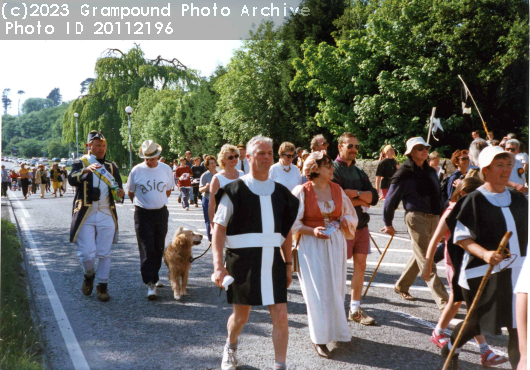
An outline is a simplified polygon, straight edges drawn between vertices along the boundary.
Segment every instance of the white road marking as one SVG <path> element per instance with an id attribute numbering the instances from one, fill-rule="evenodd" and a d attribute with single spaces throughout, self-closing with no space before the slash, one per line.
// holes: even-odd
<path id="1" fill-rule="evenodd" d="M 404 263 L 396 263 L 386 262 L 382 262 L 380 266 L 395 267 L 404 267 L 407 265 Z M 369 266 L 377 266 L 378 262 L 367 261 L 366 264 Z M 437 270 L 445 270 L 445 267 L 443 266 L 436 266 L 437 268 Z M 353 260 L 351 258 L 349 261 L 348 259 L 348 264 L 353 264 Z"/>
<path id="2" fill-rule="evenodd" d="M 74 366 L 75 370 L 91 370 L 81 349 L 59 298 L 46 268 L 46 265 L 43 261 L 39 250 L 34 240 L 29 227 L 26 222 L 25 218 L 20 218 L 20 224 L 30 247 L 42 280 L 45 289 L 55 316 L 58 325 L 64 340 L 67 349 Z"/>
<path id="3" fill-rule="evenodd" d="M 370 234 L 374 237 L 381 237 L 389 239 L 390 237 L 391 236 L 387 234 L 383 234 L 374 232 L 370 232 Z M 397 236 L 394 236 L 394 239 L 396 239 L 410 242 L 411 241 L 409 238 L 405 238 Z"/>
<path id="4" fill-rule="evenodd" d="M 187 221 L 187 222 L 192 221 L 199 222 L 197 221 L 204 222 L 204 220 L 198 219 L 191 219 L 179 218 L 177 219 L 172 219 L 172 221 Z"/>
<path id="5" fill-rule="evenodd" d="M 169 212 L 170 215 L 182 215 L 195 216 L 199 216 L 203 217 L 203 216 L 202 212 L 201 214 L 197 213 L 198 214 L 193 214 L 189 211 L 184 211 L 180 212 Z"/>
<path id="6" fill-rule="evenodd" d="M 9 190 L 10 198 L 12 197 L 16 201 L 19 208 L 20 209 L 21 209 L 23 213 L 25 218 L 29 218 L 31 217 L 21 202 L 16 194 L 16 192 Z"/>
<path id="7" fill-rule="evenodd" d="M 371 287 L 388 288 L 394 289 L 394 284 L 380 283 L 372 282 Z M 410 290 L 425 291 L 429 291 L 428 287 L 417 286 L 413 285 L 408 289 Z M 347 280 L 346 283 L 347 285 L 351 285 L 351 281 Z M 366 280 L 363 285 L 367 287 L 368 283 Z"/>

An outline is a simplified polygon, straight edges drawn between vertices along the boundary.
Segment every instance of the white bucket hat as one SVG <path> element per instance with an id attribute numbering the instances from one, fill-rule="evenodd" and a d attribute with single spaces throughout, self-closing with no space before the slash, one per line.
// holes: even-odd
<path id="1" fill-rule="evenodd" d="M 147 159 L 156 157 L 160 155 L 162 151 L 162 147 L 151 140 L 147 140 L 142 143 L 141 149 L 140 147 L 139 152 L 139 157 L 142 158 Z"/>
<path id="2" fill-rule="evenodd" d="M 425 141 L 422 137 L 414 137 L 409 139 L 408 139 L 406 143 L 406 150 L 405 155 L 407 155 L 411 153 L 414 146 L 419 145 L 423 145 L 427 147 L 428 148 L 432 147 L 427 143 Z"/>
<path id="3" fill-rule="evenodd" d="M 501 154 L 508 154 L 512 162 L 512 166 L 515 165 L 515 157 L 513 153 L 506 151 L 504 151 L 501 147 L 497 146 L 488 146 L 481 151 L 478 158 L 480 170 L 481 174 L 483 169 L 491 164 L 495 157 Z"/>

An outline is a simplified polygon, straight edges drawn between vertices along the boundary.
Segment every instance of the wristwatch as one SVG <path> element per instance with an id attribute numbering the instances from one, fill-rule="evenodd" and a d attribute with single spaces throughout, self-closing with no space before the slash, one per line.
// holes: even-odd
<path id="1" fill-rule="evenodd" d="M 361 196 L 362 192 L 358 190 L 357 191 L 357 197 L 355 198 L 359 198 Z"/>

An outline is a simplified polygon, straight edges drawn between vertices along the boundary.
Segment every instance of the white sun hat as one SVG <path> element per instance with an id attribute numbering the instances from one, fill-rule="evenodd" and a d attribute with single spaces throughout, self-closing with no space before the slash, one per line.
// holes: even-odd
<path id="1" fill-rule="evenodd" d="M 495 157 L 501 154 L 508 154 L 512 162 L 512 166 L 515 165 L 515 157 L 513 153 L 504 150 L 499 146 L 488 146 L 480 152 L 478 160 L 481 173 L 483 169 L 491 164 Z"/>
<path id="2" fill-rule="evenodd" d="M 151 140 L 147 140 L 142 143 L 141 149 L 140 147 L 139 152 L 139 157 L 142 158 L 147 159 L 157 157 L 162 151 L 162 147 Z"/>
<path id="3" fill-rule="evenodd" d="M 432 147 L 427 143 L 426 143 L 424 139 L 421 137 L 415 137 L 408 139 L 406 143 L 406 150 L 405 155 L 407 155 L 411 153 L 414 146 L 419 145 L 423 145 L 429 148 Z"/>

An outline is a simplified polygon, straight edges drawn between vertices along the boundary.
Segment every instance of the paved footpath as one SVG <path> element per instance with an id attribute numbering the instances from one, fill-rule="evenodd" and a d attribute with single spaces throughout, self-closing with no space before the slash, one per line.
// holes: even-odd
<path id="1" fill-rule="evenodd" d="M 28 277 L 41 327 L 49 365 L 54 369 L 219 369 L 226 335 L 226 321 L 231 312 L 225 297 L 210 281 L 212 270 L 211 251 L 192 264 L 188 294 L 180 303 L 174 300 L 167 278 L 167 267 L 163 265 L 160 278 L 164 285 L 156 301 L 147 301 L 147 290 L 140 277 L 138 252 L 134 230 L 133 207 L 129 202 L 118 206 L 120 237 L 112 252 L 111 278 L 109 282 L 110 302 L 98 302 L 95 292 L 87 298 L 81 292 L 83 273 L 76 254 L 76 245 L 69 242 L 69 229 L 73 195 L 69 187 L 66 196 L 55 198 L 48 192 L 43 200 L 37 194 L 24 201 L 20 191 L 9 191 L 9 201 L 3 199 L 1 207 L 12 207 L 22 234 L 29 267 Z M 333 344 L 332 360 L 324 360 L 316 355 L 309 338 L 305 305 L 296 276 L 288 292 L 288 304 L 290 335 L 288 357 L 289 369 L 442 369 L 442 362 L 438 349 L 428 340 L 439 313 L 424 282 L 418 277 L 411 292 L 418 300 L 414 302 L 405 302 L 391 289 L 412 252 L 403 221 L 403 211 L 397 211 L 395 225 L 398 232 L 362 306 L 368 314 L 376 318 L 377 326 L 365 327 L 350 321 L 351 342 Z M 271 369 L 273 364 L 272 328 L 267 307 L 258 307 L 253 310 L 241 336 L 238 354 L 241 369 Z M 205 234 L 201 206 L 185 211 L 172 193 L 169 203 L 170 221 L 166 244 L 180 225 Z M 382 250 L 389 238 L 379 233 L 382 226 L 382 210 L 380 204 L 370 210 L 372 235 Z M 480 369 L 480 357 L 477 345 L 467 344 L 460 357 L 463 369 Z M 507 335 L 487 338 L 496 350 L 506 352 Z M 373 246 L 366 273 L 366 282 L 370 278 L 380 255 Z M 195 257 L 207 249 L 208 243 L 206 237 L 202 244 L 194 248 Z M 455 320 L 462 320 L 465 314 L 462 309 Z M 445 283 L 445 271 L 440 268 L 439 273 Z M 351 278 L 352 266 L 350 262 L 347 275 Z M 344 305 L 346 310 L 350 298 L 348 294 Z M 507 364 L 499 368 L 509 369 Z"/>

